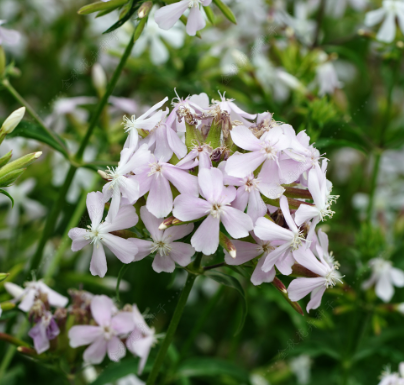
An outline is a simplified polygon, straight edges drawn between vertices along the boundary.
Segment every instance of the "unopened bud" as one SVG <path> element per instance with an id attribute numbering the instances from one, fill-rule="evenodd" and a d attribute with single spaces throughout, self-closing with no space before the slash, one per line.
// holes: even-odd
<path id="1" fill-rule="evenodd" d="M 172 216 L 163 220 L 163 221 L 159 226 L 159 230 L 164 230 L 172 226 L 172 223 L 176 218 Z"/>
<path id="2" fill-rule="evenodd" d="M 152 1 L 148 1 L 144 3 L 140 6 L 140 7 L 138 11 L 138 17 L 141 19 L 148 15 L 153 5 Z"/>
<path id="3" fill-rule="evenodd" d="M 14 309 L 16 305 L 15 303 L 11 302 L 4 302 L 0 304 L 0 306 L 1 310 L 5 311 Z"/>
<path id="4" fill-rule="evenodd" d="M 315 278 L 320 276 L 303 266 L 299 264 L 295 263 L 292 267 L 292 276 L 298 277 Z"/>
<path id="5" fill-rule="evenodd" d="M 0 143 L 2 142 L 5 136 L 6 135 L 12 132 L 20 122 L 22 119 L 25 113 L 25 107 L 21 107 L 13 112 L 12 114 L 8 116 L 6 120 L 3 123 L 0 129 Z"/>
<path id="6" fill-rule="evenodd" d="M 102 67 L 99 63 L 95 63 L 92 68 L 92 80 L 94 88 L 96 89 L 101 98 L 104 94 L 106 89 L 107 79 L 106 75 Z"/>
<path id="7" fill-rule="evenodd" d="M 23 169 L 19 169 L 11 171 L 8 173 L 0 177 L 0 187 L 8 187 L 12 185 L 24 172 L 26 170 L 24 167 Z"/>
<path id="8" fill-rule="evenodd" d="M 294 302 L 289 299 L 287 290 L 284 284 L 276 277 L 275 277 L 272 283 L 276 288 L 282 295 L 286 300 L 297 312 L 303 316 L 304 316 L 304 313 L 298 302 Z"/>
<path id="9" fill-rule="evenodd" d="M 6 66 L 6 59 L 4 51 L 1 45 L 0 46 L 0 77 L 2 76 L 5 70 Z"/>
<path id="10" fill-rule="evenodd" d="M 0 273 L 0 282 L 6 279 L 9 275 L 9 273 Z"/>
<path id="11" fill-rule="evenodd" d="M 98 174 L 105 180 L 109 181 L 111 179 L 109 178 L 107 173 L 101 170 L 98 170 Z"/>
<path id="12" fill-rule="evenodd" d="M 8 163 L 12 156 L 12 150 L 7 153 L 7 154 L 0 158 L 0 167 L 2 167 Z"/>
<path id="13" fill-rule="evenodd" d="M 26 167 L 41 156 L 43 152 L 36 152 L 34 153 L 28 154 L 12 162 L 7 164 L 3 167 L 0 170 L 0 178 L 1 178 L 12 171 L 18 170 Z"/>
<path id="14" fill-rule="evenodd" d="M 221 232 L 220 231 L 219 238 L 219 242 L 222 247 L 226 250 L 233 259 L 236 258 L 237 254 L 236 248 L 229 238 L 224 234 Z"/>

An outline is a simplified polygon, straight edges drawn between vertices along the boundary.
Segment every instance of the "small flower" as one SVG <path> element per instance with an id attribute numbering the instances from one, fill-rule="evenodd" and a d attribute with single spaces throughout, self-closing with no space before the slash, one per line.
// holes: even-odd
<path id="1" fill-rule="evenodd" d="M 341 277 L 335 266 L 330 266 L 324 259 L 318 260 L 311 251 L 310 249 L 303 250 L 303 247 L 294 253 L 294 257 L 297 262 L 308 269 L 312 272 L 318 275 L 318 277 L 312 278 L 306 278 L 304 277 L 293 280 L 288 287 L 288 294 L 291 301 L 298 301 L 311 292 L 311 298 L 306 309 L 308 312 L 312 309 L 316 309 L 320 306 L 321 300 L 324 293 L 327 288 L 335 286 L 338 282 L 342 282 Z"/>
<path id="2" fill-rule="evenodd" d="M 25 107 L 21 107 L 8 116 L 1 126 L 0 131 L 6 133 L 4 134 L 8 134 L 12 132 L 20 122 L 22 119 L 25 113 Z"/>
<path id="3" fill-rule="evenodd" d="M 398 19 L 399 25 L 402 32 L 404 33 L 404 1 L 400 0 L 384 0 L 382 4 L 382 8 L 368 12 L 365 19 L 365 25 L 370 27 L 380 23 L 384 17 L 384 21 L 377 35 L 377 39 L 388 44 L 394 40 L 396 33 L 396 16 Z"/>
<path id="4" fill-rule="evenodd" d="M 52 340 L 58 336 L 60 332 L 59 328 L 55 320 L 50 312 L 45 312 L 36 323 L 34 327 L 30 330 L 28 334 L 34 341 L 34 347 L 38 354 L 40 354 L 48 350 L 50 346 L 50 340 Z"/>
<path id="5" fill-rule="evenodd" d="M 123 149 L 121 152 L 121 158 L 117 168 L 108 169 L 107 176 L 110 181 L 103 186 L 104 202 L 107 202 L 112 197 L 109 213 L 110 219 L 114 220 L 119 210 L 121 202 L 121 195 L 128 200 L 129 204 L 133 205 L 139 197 L 139 187 L 138 182 L 127 175 L 131 172 L 141 171 L 144 166 L 148 163 L 151 155 L 145 144 L 144 143 L 136 152 L 134 147 Z"/>
<path id="6" fill-rule="evenodd" d="M 132 241 L 138 248 L 138 253 L 135 260 L 139 261 L 152 253 L 156 252 L 152 266 L 157 273 L 164 271 L 170 273 L 174 271 L 175 267 L 175 262 L 182 266 L 186 266 L 191 262 L 191 258 L 195 251 L 191 245 L 181 242 L 173 242 L 184 237 L 192 232 L 194 225 L 190 224 L 178 226 L 174 226 L 163 231 L 159 230 L 159 226 L 164 221 L 155 217 L 145 206 L 140 209 L 140 215 L 143 222 L 150 234 L 153 241 L 149 241 L 140 239 L 132 239 Z"/>
<path id="7" fill-rule="evenodd" d="M 145 321 L 143 317 L 135 304 L 132 307 L 132 313 L 135 327 L 132 332 L 129 336 L 126 341 L 126 345 L 129 351 L 136 355 L 140 357 L 139 367 L 138 370 L 138 374 L 141 374 L 143 370 L 150 352 L 151 347 L 155 344 L 157 340 L 155 336 L 155 332 L 154 328 L 150 328 Z"/>
<path id="8" fill-rule="evenodd" d="M 231 202 L 236 198 L 236 191 L 234 187 L 224 187 L 223 182 L 223 175 L 220 170 L 214 168 L 210 169 L 202 168 L 199 172 L 198 181 L 201 194 L 205 199 L 198 198 L 187 194 L 181 194 L 175 199 L 173 213 L 175 217 L 183 221 L 192 221 L 207 216 L 192 237 L 191 242 L 196 251 L 201 251 L 206 255 L 212 254 L 216 251 L 219 244 L 219 228 L 221 222 L 232 238 L 240 238 L 248 236 L 248 231 L 252 230 L 253 226 L 251 218 L 246 214 L 230 206 Z"/>
<path id="9" fill-rule="evenodd" d="M 374 258 L 369 261 L 369 265 L 372 269 L 372 273 L 370 278 L 362 284 L 362 288 L 366 290 L 375 284 L 375 290 L 376 294 L 379 298 L 385 302 L 389 302 L 393 296 L 394 292 L 394 286 L 399 287 L 404 287 L 404 272 L 401 270 L 393 267 L 391 261 L 388 261 L 381 258 Z"/>
<path id="10" fill-rule="evenodd" d="M 200 5 L 209 6 L 212 0 L 181 0 L 179 2 L 165 6 L 157 10 L 155 14 L 155 20 L 159 27 L 165 30 L 171 29 L 189 7 L 190 11 L 186 27 L 186 32 L 191 36 L 195 36 L 196 32 L 204 28 L 206 24 L 203 14 L 200 9 Z"/>
<path id="11" fill-rule="evenodd" d="M 46 294 L 49 305 L 56 307 L 64 307 L 68 304 L 68 299 L 50 288 L 44 283 L 40 279 L 39 281 L 25 282 L 25 289 L 13 283 L 9 282 L 5 282 L 5 288 L 9 294 L 13 296 L 15 301 L 20 301 L 19 309 L 25 312 L 29 312 L 33 305 L 36 297 L 37 297 L 42 293 Z"/>
<path id="12" fill-rule="evenodd" d="M 280 199 L 280 207 L 285 220 L 289 228 L 288 230 L 263 217 L 258 219 L 253 232 L 261 239 L 267 241 L 274 241 L 277 247 L 267 255 L 262 267 L 263 272 L 269 272 L 275 264 L 282 274 L 287 275 L 291 274 L 292 270 L 291 268 L 294 263 L 294 257 L 298 250 L 303 249 L 302 245 L 306 241 L 301 230 L 296 225 L 290 214 L 288 202 L 286 197 L 282 196 Z"/>
<path id="13" fill-rule="evenodd" d="M 119 312 L 114 315 L 115 307 L 111 299 L 103 295 L 95 296 L 91 302 L 91 313 L 97 325 L 82 325 L 74 326 L 70 329 L 68 334 L 70 342 L 70 346 L 73 348 L 86 345 L 91 345 L 84 351 L 83 358 L 85 362 L 93 364 L 98 364 L 102 362 L 107 352 L 110 360 L 114 361 L 118 361 L 125 356 L 126 352 L 125 346 L 120 338 L 124 337 L 134 329 L 134 321 L 131 313 L 127 312 Z"/>
<path id="14" fill-rule="evenodd" d="M 160 102 L 156 104 L 138 118 L 134 114 L 128 119 L 125 115 L 123 119 L 124 121 L 123 123 L 125 131 L 129 134 L 126 142 L 125 143 L 125 147 L 133 148 L 131 147 L 137 148 L 138 143 L 139 139 L 139 130 L 151 131 L 162 120 L 166 113 L 165 111 L 156 111 L 168 100 L 168 96 Z"/>
<path id="15" fill-rule="evenodd" d="M 78 228 L 74 228 L 69 231 L 68 235 L 72 240 L 72 251 L 77 251 L 89 244 L 93 244 L 93 252 L 90 267 L 90 272 L 94 275 L 104 277 L 107 271 L 107 266 L 104 245 L 122 262 L 127 264 L 133 261 L 137 251 L 137 247 L 129 240 L 121 238 L 110 233 L 118 230 L 127 229 L 133 226 L 137 223 L 138 219 L 135 208 L 130 205 L 121 206 L 113 221 L 108 215 L 104 223 L 102 222 L 104 207 L 104 195 L 100 192 L 93 192 L 88 194 L 87 199 L 87 208 L 92 223 L 87 229 Z"/>

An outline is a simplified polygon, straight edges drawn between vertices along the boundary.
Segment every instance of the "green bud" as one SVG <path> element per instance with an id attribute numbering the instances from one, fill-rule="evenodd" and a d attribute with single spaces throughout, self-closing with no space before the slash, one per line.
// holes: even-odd
<path id="1" fill-rule="evenodd" d="M 296 311 L 303 316 L 304 316 L 304 313 L 300 306 L 298 302 L 294 302 L 289 299 L 287 290 L 284 284 L 276 277 L 275 277 L 272 283 L 275 287 L 282 295 L 286 300 L 293 308 Z"/>
<path id="2" fill-rule="evenodd" d="M 12 310 L 16 305 L 14 303 L 10 302 L 4 302 L 0 304 L 1 308 L 1 310 L 5 311 L 10 310 Z"/>
<path id="3" fill-rule="evenodd" d="M 236 18 L 230 8 L 220 0 L 213 0 L 213 1 L 220 10 L 229 21 L 235 24 L 237 24 Z"/>
<path id="4" fill-rule="evenodd" d="M 1 45 L 0 46 L 0 78 L 3 75 L 6 67 L 6 59 L 4 51 Z"/>
<path id="5" fill-rule="evenodd" d="M 210 145 L 213 149 L 215 149 L 221 146 L 221 142 L 222 124 L 221 120 L 214 119 L 210 128 L 208 135 L 206 139 L 206 143 Z"/>
<path id="6" fill-rule="evenodd" d="M 4 138 L 4 136 L 12 132 L 20 122 L 22 119 L 25 113 L 25 107 L 21 107 L 13 112 L 12 114 L 8 116 L 6 120 L 3 123 L 0 129 L 0 144 Z"/>
<path id="7" fill-rule="evenodd" d="M 2 167 L 8 163 L 12 156 L 12 150 L 7 153 L 7 154 L 0 158 L 0 167 Z"/>
<path id="8" fill-rule="evenodd" d="M 97 91 L 98 94 L 100 98 L 105 94 L 107 82 L 107 78 L 105 73 L 102 67 L 99 63 L 96 63 L 92 68 L 92 82 L 94 87 Z"/>
<path id="9" fill-rule="evenodd" d="M 0 169 L 0 178 L 9 173 L 12 171 L 18 170 L 22 168 L 26 167 L 41 156 L 43 152 L 36 152 L 34 153 L 28 154 L 10 163 L 9 163 Z"/>
<path id="10" fill-rule="evenodd" d="M 7 187 L 11 185 L 24 173 L 25 169 L 24 167 L 23 169 L 19 169 L 11 171 L 8 173 L 4 175 L 0 176 L 0 187 Z"/>
<path id="11" fill-rule="evenodd" d="M 144 3 L 140 6 L 140 7 L 138 11 L 138 17 L 141 19 L 148 15 L 153 5 L 153 3 L 152 1 L 148 1 Z"/>
<path id="12" fill-rule="evenodd" d="M 204 9 L 209 21 L 213 26 L 215 23 L 215 18 L 213 10 L 208 6 L 205 6 Z"/>
<path id="13" fill-rule="evenodd" d="M 9 273 L 0 273 L 0 282 L 6 279 L 9 275 Z"/>
<path id="14" fill-rule="evenodd" d="M 186 128 L 186 136 L 185 143 L 188 149 L 189 150 L 193 148 L 195 144 L 199 142 L 200 144 L 202 141 L 202 136 L 200 132 L 196 127 L 185 122 Z"/>
<path id="15" fill-rule="evenodd" d="M 127 0 L 111 0 L 107 2 L 104 2 L 100 1 L 90 4 L 86 5 L 79 9 L 78 14 L 85 15 L 100 11 L 111 10 L 115 9 L 124 5 L 129 1 Z"/>

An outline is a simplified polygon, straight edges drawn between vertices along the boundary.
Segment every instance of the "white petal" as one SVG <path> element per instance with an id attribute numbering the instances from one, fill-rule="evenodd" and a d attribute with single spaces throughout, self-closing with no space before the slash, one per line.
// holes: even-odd
<path id="1" fill-rule="evenodd" d="M 220 222 L 219 218 L 215 218 L 211 215 L 207 215 L 209 216 L 204 220 L 195 233 L 191 239 L 191 243 L 195 250 L 203 252 L 203 254 L 208 255 L 214 254 L 218 247 L 219 243 L 219 228 Z"/>

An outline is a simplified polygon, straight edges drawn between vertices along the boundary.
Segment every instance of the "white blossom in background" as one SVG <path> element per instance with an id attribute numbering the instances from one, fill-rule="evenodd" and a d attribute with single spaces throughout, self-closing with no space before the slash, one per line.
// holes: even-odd
<path id="1" fill-rule="evenodd" d="M 377 34 L 377 39 L 381 41 L 386 43 L 390 43 L 394 40 L 396 33 L 396 18 L 403 35 L 404 33 L 404 0 L 384 0 L 382 4 L 382 8 L 368 12 L 365 18 L 365 26 L 371 27 L 378 24 L 384 20 Z"/>
<path id="2" fill-rule="evenodd" d="M 7 45 L 16 45 L 19 41 L 21 37 L 19 32 L 11 29 L 7 29 L 1 26 L 5 24 L 7 20 L 0 20 L 0 45 L 6 44 Z"/>
<path id="3" fill-rule="evenodd" d="M 368 289 L 374 285 L 376 294 L 379 298 L 385 302 L 389 302 L 394 294 L 394 286 L 399 287 L 404 287 L 404 271 L 401 270 L 392 266 L 392 262 L 381 258 L 376 258 L 369 261 L 369 266 L 372 271 L 371 277 L 361 285 L 364 290 Z"/>
<path id="4" fill-rule="evenodd" d="M 311 358 L 307 355 L 304 355 L 304 354 L 291 359 L 289 364 L 291 369 L 297 378 L 297 381 L 299 385 L 306 385 L 310 383 L 310 379 L 311 375 L 310 368 L 312 364 L 312 362 Z"/>
<path id="5" fill-rule="evenodd" d="M 327 14 L 335 18 L 341 18 L 344 14 L 348 6 L 355 10 L 359 12 L 364 10 L 369 3 L 368 0 L 327 0 L 325 9 Z"/>
<path id="6" fill-rule="evenodd" d="M 336 70 L 332 61 L 330 61 L 327 54 L 321 51 L 318 57 L 318 65 L 316 69 L 316 84 L 320 87 L 318 92 L 320 96 L 324 96 L 326 94 L 333 94 L 335 90 L 341 88 L 342 84 L 339 80 Z"/>
<path id="7" fill-rule="evenodd" d="M 382 373 L 380 378 L 381 380 L 378 385 L 404 385 L 404 362 L 399 363 L 399 371 L 397 372 L 392 372 L 390 368 L 390 366 L 387 366 Z"/>
<path id="8" fill-rule="evenodd" d="M 14 198 L 14 207 L 8 211 L 6 219 L 7 225 L 14 228 L 19 225 L 21 212 L 23 212 L 25 216 L 28 220 L 34 220 L 40 218 L 45 215 L 46 211 L 45 207 L 37 201 L 30 198 L 28 196 L 34 188 L 36 183 L 35 178 L 29 178 L 22 182 L 8 187 L 8 193 Z M 3 195 L 0 195 L 0 204 L 7 204 L 11 205 L 10 199 Z"/>
<path id="9" fill-rule="evenodd" d="M 168 61 L 170 55 L 165 43 L 174 48 L 178 49 L 182 47 L 184 43 L 185 34 L 183 26 L 180 22 L 177 23 L 169 30 L 164 31 L 158 26 L 153 17 L 156 9 L 155 7 L 151 12 L 151 14 L 145 27 L 143 32 L 137 41 L 132 52 L 134 56 L 139 56 L 147 49 L 149 49 L 150 58 L 153 64 L 158 65 L 165 63 Z"/>

